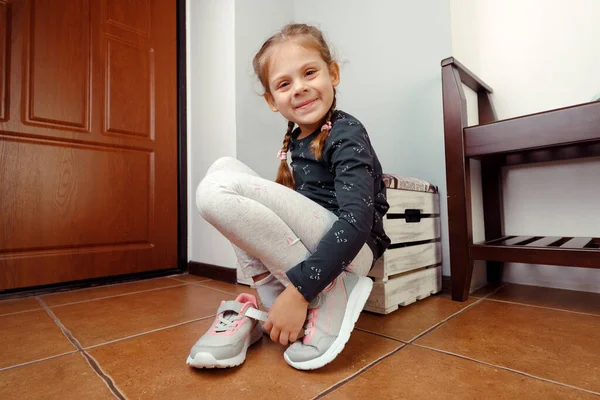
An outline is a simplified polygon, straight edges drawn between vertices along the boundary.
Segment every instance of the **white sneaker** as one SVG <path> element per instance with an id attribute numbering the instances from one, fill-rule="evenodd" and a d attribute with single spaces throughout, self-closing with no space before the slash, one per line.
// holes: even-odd
<path id="1" fill-rule="evenodd" d="M 238 366 L 245 361 L 247 349 L 262 338 L 262 325 L 257 321 L 266 321 L 267 314 L 258 309 L 256 297 L 250 294 L 241 294 L 233 301 L 223 301 L 218 310 L 214 323 L 192 348 L 186 362 L 188 365 L 198 368 L 222 368 Z"/>
<path id="2" fill-rule="evenodd" d="M 304 336 L 301 341 L 294 342 L 285 352 L 284 357 L 287 363 L 296 369 L 309 370 L 320 368 L 334 360 L 344 348 L 371 292 L 373 285 L 372 279 L 363 277 L 345 271 L 309 304 Z"/>

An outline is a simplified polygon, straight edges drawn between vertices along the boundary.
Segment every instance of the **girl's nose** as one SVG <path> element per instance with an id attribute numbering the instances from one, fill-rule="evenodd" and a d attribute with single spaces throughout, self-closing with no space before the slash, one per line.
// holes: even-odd
<path id="1" fill-rule="evenodd" d="M 294 96 L 300 95 L 301 94 L 307 91 L 307 86 L 304 81 L 300 81 L 294 85 L 294 90 L 293 92 Z"/>

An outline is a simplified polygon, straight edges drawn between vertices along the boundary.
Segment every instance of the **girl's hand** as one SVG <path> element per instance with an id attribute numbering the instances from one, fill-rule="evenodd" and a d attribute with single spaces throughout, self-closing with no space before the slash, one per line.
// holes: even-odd
<path id="1" fill-rule="evenodd" d="M 270 334 L 270 337 L 273 342 L 278 342 L 285 346 L 296 341 L 307 317 L 307 311 L 308 303 L 296 288 L 291 283 L 278 297 L 270 309 L 268 318 L 264 325 L 265 331 Z"/>

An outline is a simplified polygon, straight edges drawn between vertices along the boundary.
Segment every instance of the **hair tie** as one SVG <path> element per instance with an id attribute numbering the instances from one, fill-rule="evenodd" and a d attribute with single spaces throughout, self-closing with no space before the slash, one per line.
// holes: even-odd
<path id="1" fill-rule="evenodd" d="M 332 125 L 331 121 L 328 121 L 322 126 L 321 131 L 331 131 L 332 127 Z"/>
<path id="2" fill-rule="evenodd" d="M 277 158 L 283 161 L 286 161 L 287 159 L 287 152 L 282 150 L 280 150 L 277 155 Z"/>

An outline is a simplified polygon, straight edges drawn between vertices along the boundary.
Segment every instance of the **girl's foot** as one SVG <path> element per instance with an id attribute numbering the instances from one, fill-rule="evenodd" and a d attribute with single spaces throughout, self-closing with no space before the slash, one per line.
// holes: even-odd
<path id="1" fill-rule="evenodd" d="M 262 338 L 262 325 L 258 322 L 266 320 L 267 315 L 258 309 L 256 297 L 250 294 L 241 294 L 233 301 L 223 301 L 218 309 L 216 318 L 213 324 L 208 330 L 196 343 L 192 348 L 186 362 L 188 365 L 198 368 L 222 368 L 238 366 L 245 361 L 247 349 Z"/>
<path id="2" fill-rule="evenodd" d="M 303 339 L 294 343 L 285 351 L 284 356 L 287 363 L 296 369 L 309 370 L 320 368 L 334 360 L 343 349 L 348 340 L 356 322 L 372 290 L 373 283 L 370 278 L 359 276 L 349 272 L 344 272 L 310 303 Z"/>

